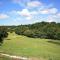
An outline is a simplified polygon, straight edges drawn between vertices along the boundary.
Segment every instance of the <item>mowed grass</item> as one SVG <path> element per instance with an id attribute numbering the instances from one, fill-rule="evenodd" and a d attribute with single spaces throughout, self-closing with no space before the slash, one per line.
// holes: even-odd
<path id="1" fill-rule="evenodd" d="M 28 38 L 30 37 L 16 35 L 15 33 L 9 33 L 9 34 L 8 38 L 4 40 L 4 42 L 2 46 L 0 46 L 0 51 L 1 51 L 8 54 L 13 55 L 15 55 L 27 57 L 33 57 L 42 58 L 50 60 L 60 60 L 60 41 L 58 40 L 51 40 L 47 39 L 33 38 Z"/>

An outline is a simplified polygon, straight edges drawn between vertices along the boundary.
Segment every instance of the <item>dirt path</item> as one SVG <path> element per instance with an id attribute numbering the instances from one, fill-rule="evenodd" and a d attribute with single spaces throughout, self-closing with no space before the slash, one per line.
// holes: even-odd
<path id="1" fill-rule="evenodd" d="M 30 60 L 28 58 L 17 56 L 10 55 L 8 54 L 0 53 L 1 56 L 9 57 L 10 58 L 18 60 Z"/>
<path id="2" fill-rule="evenodd" d="M 32 57 L 28 58 L 19 56 L 12 55 L 1 53 L 0 52 L 0 56 L 2 56 L 2 58 L 5 57 L 11 58 L 13 60 L 49 60 L 47 59 L 40 58 Z"/>

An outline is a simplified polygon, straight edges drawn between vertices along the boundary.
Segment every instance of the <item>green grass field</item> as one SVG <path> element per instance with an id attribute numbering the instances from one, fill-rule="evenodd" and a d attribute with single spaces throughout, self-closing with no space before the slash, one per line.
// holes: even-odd
<path id="1" fill-rule="evenodd" d="M 33 38 L 28 38 L 30 37 L 16 35 L 15 33 L 9 33 L 9 34 L 8 38 L 4 40 L 4 42 L 2 46 L 0 46 L 0 51 L 1 51 L 8 54 L 13 55 L 23 56 L 26 57 L 30 57 L 43 58 L 42 60 L 44 59 L 53 60 L 60 60 L 60 41 L 58 40 L 51 40 L 47 39 Z M 0 60 L 4 60 L 6 59 L 0 59 Z M 9 60 L 10 59 L 8 59 L 5 60 Z"/>

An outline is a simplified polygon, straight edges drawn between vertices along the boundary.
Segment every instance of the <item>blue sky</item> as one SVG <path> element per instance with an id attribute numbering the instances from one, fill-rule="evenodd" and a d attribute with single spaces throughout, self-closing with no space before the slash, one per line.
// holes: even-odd
<path id="1" fill-rule="evenodd" d="M 58 22 L 60 22 L 60 0 L 0 0 L 0 25 L 14 25 L 27 24 L 32 24 L 32 23 L 44 21 L 49 22 L 55 22 L 53 21 Z"/>

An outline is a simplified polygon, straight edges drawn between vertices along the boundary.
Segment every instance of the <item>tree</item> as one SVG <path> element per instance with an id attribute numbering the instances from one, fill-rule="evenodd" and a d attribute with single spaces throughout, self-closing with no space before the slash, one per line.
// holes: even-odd
<path id="1" fill-rule="evenodd" d="M 7 30 L 6 32 L 5 28 L 1 27 L 0 30 L 0 45 L 3 43 L 4 37 L 5 39 L 8 35 Z"/>

